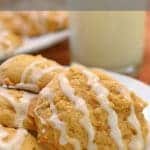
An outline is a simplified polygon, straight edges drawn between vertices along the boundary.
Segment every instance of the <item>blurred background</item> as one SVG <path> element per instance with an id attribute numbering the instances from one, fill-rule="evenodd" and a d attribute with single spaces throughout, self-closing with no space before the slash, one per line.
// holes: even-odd
<path id="1" fill-rule="evenodd" d="M 80 63 L 90 67 L 98 67 L 128 75 L 137 78 L 150 85 L 150 12 L 140 11 L 86 11 L 82 12 L 60 11 L 15 11 L 17 12 L 9 11 L 0 11 L 0 61 L 2 62 L 11 56 L 23 53 L 28 53 L 36 55 L 39 54 L 51 59 L 53 59 L 64 65 L 68 65 L 71 63 Z"/>

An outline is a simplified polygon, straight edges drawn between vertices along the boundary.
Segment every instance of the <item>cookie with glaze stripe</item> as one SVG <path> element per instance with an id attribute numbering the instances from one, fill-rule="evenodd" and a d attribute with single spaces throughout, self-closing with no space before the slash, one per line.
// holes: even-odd
<path id="1" fill-rule="evenodd" d="M 136 149 L 140 150 L 144 150 L 146 143 L 147 131 L 147 123 L 144 117 L 142 112 L 146 104 L 146 103 L 125 87 L 110 77 L 102 71 L 94 71 L 87 68 L 79 65 L 75 65 L 67 68 L 56 76 L 51 81 L 40 93 L 37 101 L 37 105 L 34 110 L 35 121 L 37 125 L 38 131 L 38 139 L 39 143 L 46 146 L 48 150 L 48 148 L 53 147 L 54 149 L 77 150 L 91 149 L 96 150 L 102 149 L 105 150 L 117 150 L 115 149 L 124 150 L 132 150 Z"/>
<path id="2" fill-rule="evenodd" d="M 4 126 L 0 125 L 0 149 L 3 150 L 31 150 L 35 149 L 36 150 L 42 150 L 38 145 L 38 144 L 35 138 L 30 134 L 29 134 L 27 130 L 23 129 L 17 129 L 2 127 Z"/>
<path id="3" fill-rule="evenodd" d="M 36 126 L 34 120 L 34 119 L 32 116 L 32 109 L 36 103 L 36 100 L 38 96 L 36 94 L 32 94 L 28 92 L 15 90 L 13 89 L 7 89 L 0 87 L 0 124 L 1 124 L 8 127 L 21 128 L 25 128 L 27 129 L 36 131 Z"/>
<path id="4" fill-rule="evenodd" d="M 56 61 L 49 60 L 41 56 L 23 55 L 18 55 L 9 59 L 2 64 L 1 63 L 0 70 L 0 84 L 6 87 L 18 89 L 25 90 L 37 93 L 44 87 L 52 80 L 54 76 L 63 70 L 63 67 L 55 62 Z"/>

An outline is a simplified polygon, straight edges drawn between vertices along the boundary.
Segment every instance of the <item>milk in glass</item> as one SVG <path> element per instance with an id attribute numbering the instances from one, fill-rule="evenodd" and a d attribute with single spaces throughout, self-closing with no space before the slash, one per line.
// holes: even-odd
<path id="1" fill-rule="evenodd" d="M 144 30 L 145 12 L 143 11 L 97 11 L 86 12 L 74 12 L 70 13 L 70 17 L 71 39 L 71 51 L 72 61 L 75 62 L 81 63 L 88 66 L 97 67 L 102 67 L 108 69 L 114 70 L 115 71 L 131 73 L 136 70 L 141 63 L 143 55 L 144 39 Z"/>

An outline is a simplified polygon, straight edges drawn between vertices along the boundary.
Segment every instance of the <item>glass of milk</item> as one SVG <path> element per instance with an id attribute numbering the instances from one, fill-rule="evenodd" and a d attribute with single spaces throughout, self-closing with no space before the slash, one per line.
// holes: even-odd
<path id="1" fill-rule="evenodd" d="M 81 63 L 88 66 L 95 67 L 100 67 L 111 70 L 123 73 L 131 74 L 135 74 L 141 63 L 143 55 L 144 37 L 144 33 L 145 11 L 94 11 L 88 12 L 82 11 L 84 12 L 71 12 L 70 15 L 71 40 L 71 56 L 73 62 Z"/>

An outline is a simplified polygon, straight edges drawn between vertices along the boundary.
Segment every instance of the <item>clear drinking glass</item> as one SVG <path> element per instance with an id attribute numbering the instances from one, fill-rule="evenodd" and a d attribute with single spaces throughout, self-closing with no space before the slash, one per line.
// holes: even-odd
<path id="1" fill-rule="evenodd" d="M 72 61 L 75 62 L 81 63 L 88 66 L 96 67 L 100 67 L 111 70 L 123 73 L 131 74 L 132 75 L 136 73 L 142 60 L 143 56 L 144 35 L 144 31 L 145 11 L 93 11 L 89 12 L 71 12 L 70 15 L 71 40 L 71 53 Z"/>

